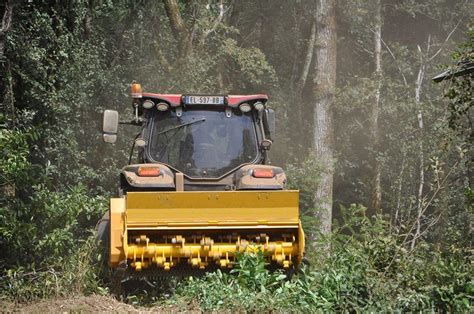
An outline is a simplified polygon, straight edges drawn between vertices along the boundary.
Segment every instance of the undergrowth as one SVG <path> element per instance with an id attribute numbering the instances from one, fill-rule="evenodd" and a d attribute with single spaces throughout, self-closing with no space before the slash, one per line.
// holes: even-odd
<path id="1" fill-rule="evenodd" d="M 345 213 L 346 221 L 332 233 L 330 238 L 309 247 L 313 252 L 310 266 L 302 266 L 290 281 L 282 271 L 271 271 L 266 268 L 263 253 L 244 254 L 239 257 L 234 269 L 229 272 L 217 271 L 198 278 L 191 277 L 179 282 L 148 289 L 144 287 L 141 293 L 128 296 L 127 302 L 135 305 L 169 307 L 182 310 L 225 311 L 289 311 L 293 312 L 334 311 L 417 311 L 425 310 L 457 312 L 471 310 L 474 292 L 473 272 L 470 262 L 470 251 L 453 245 L 444 251 L 437 250 L 435 245 L 421 241 L 414 250 L 408 249 L 403 236 L 391 230 L 387 221 L 380 216 L 371 221 L 363 215 L 364 208 L 352 205 Z M 82 241 L 75 252 L 61 259 L 61 265 L 52 263 L 50 267 L 38 269 L 21 267 L 10 269 L 0 278 L 1 297 L 20 302 L 30 302 L 37 299 L 80 294 L 101 293 L 105 294 L 108 290 L 101 279 L 100 252 L 93 234 Z M 330 252 L 323 254 L 321 250 L 328 247 L 329 242 Z"/>
<path id="2" fill-rule="evenodd" d="M 19 303 L 28 303 L 40 299 L 44 299 L 60 297 L 64 297 L 72 295 L 86 295 L 91 293 L 106 294 L 108 290 L 103 283 L 101 264 L 101 258 L 96 241 L 96 237 L 93 233 L 90 237 L 78 243 L 76 252 L 62 259 L 60 263 L 52 263 L 48 266 L 40 267 L 28 266 L 30 267 L 20 266 L 8 269 L 0 278 L 0 288 L 2 292 L 0 299 L 10 300 Z"/>
<path id="3" fill-rule="evenodd" d="M 202 278 L 190 278 L 178 284 L 175 293 L 165 301 L 167 305 L 177 306 L 183 310 L 194 308 L 196 302 L 203 311 L 233 310 L 258 311 L 290 311 L 295 312 L 322 311 L 370 311 L 391 310 L 414 311 L 425 310 L 442 311 L 469 311 L 472 305 L 474 288 L 472 277 L 473 273 L 469 260 L 469 253 L 453 246 L 448 253 L 435 250 L 433 246 L 427 243 L 420 244 L 415 251 L 408 251 L 398 235 L 389 232 L 388 224 L 381 218 L 371 221 L 363 216 L 359 207 L 354 206 L 348 211 L 352 217 L 335 232 L 329 241 L 332 249 L 328 256 L 314 259 L 311 267 L 303 266 L 291 281 L 281 272 L 272 272 L 265 268 L 265 262 L 262 254 L 248 254 L 240 257 L 236 266 L 230 273 L 220 272 L 210 273 Z M 347 229 L 357 229 L 358 233 L 352 233 Z"/>

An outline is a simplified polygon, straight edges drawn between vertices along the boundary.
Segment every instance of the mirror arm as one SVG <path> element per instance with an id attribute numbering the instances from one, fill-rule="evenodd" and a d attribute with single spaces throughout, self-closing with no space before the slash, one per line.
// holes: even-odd
<path id="1" fill-rule="evenodd" d="M 134 107 L 135 119 L 136 123 L 139 123 L 138 106 L 138 103 L 136 102 L 134 102 Z"/>
<path id="2" fill-rule="evenodd" d="M 260 145 L 261 152 L 264 153 L 264 161 L 265 163 L 266 156 L 266 152 L 269 150 L 272 143 L 272 141 L 266 137 L 265 130 L 263 115 L 263 110 L 258 112 L 258 123 L 260 127 L 260 130 L 262 135 L 262 139 Z"/>
<path id="3" fill-rule="evenodd" d="M 127 125 L 142 126 L 144 124 L 146 120 L 140 117 L 138 120 L 124 121 L 119 121 L 119 124 L 122 125 Z"/>
<path id="4" fill-rule="evenodd" d="M 269 108 L 268 108 L 266 109 L 265 110 L 264 121 L 264 125 L 266 129 L 267 132 L 268 130 L 268 138 L 272 140 L 273 141 L 274 136 L 275 138 L 275 115 L 273 110 Z"/>
<path id="5" fill-rule="evenodd" d="M 141 132 L 139 132 L 135 137 L 133 141 L 132 147 L 131 148 L 129 156 L 128 165 L 130 165 L 132 161 L 134 149 L 135 147 L 137 138 L 141 135 Z"/>

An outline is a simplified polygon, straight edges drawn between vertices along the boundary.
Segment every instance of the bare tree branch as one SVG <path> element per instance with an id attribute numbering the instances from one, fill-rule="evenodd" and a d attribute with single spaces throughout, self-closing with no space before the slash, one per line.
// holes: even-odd
<path id="1" fill-rule="evenodd" d="M 444 186 L 445 186 L 448 179 L 459 164 L 459 161 L 452 166 L 450 170 L 443 179 L 441 183 L 438 187 L 433 193 L 431 197 L 425 204 L 422 210 L 422 214 L 426 211 L 434 200 L 437 195 Z M 417 222 L 415 221 L 409 230 L 405 235 L 402 243 L 397 250 L 393 256 L 390 262 L 386 268 L 383 274 L 384 277 L 386 273 L 387 273 L 394 261 L 396 260 L 401 249 L 405 244 L 407 244 L 408 237 L 409 237 L 416 226 Z"/>
<path id="2" fill-rule="evenodd" d="M 436 53 L 432 55 L 432 56 L 428 58 L 427 62 L 429 62 L 433 60 L 444 48 L 445 45 L 450 38 L 453 34 L 460 24 L 462 22 L 463 18 L 461 18 L 452 30 L 447 36 L 443 43 L 442 42 L 442 47 L 436 51 Z"/>
<path id="3" fill-rule="evenodd" d="M 308 76 L 311 63 L 313 58 L 316 35 L 316 22 L 317 21 L 313 20 L 311 28 L 311 32 L 310 37 L 308 43 L 306 55 L 302 71 L 296 87 L 296 94 L 299 99 L 301 99 L 302 92 L 306 84 L 306 81 Z"/>
<path id="4" fill-rule="evenodd" d="M 407 153 L 404 149 L 403 151 L 402 160 L 397 189 L 397 198 L 396 209 L 394 217 L 394 224 L 397 224 L 401 207 L 401 202 L 403 183 L 403 174 L 405 170 L 406 155 Z"/>
<path id="5" fill-rule="evenodd" d="M 389 53 L 397 66 L 398 70 L 400 73 L 403 79 L 405 87 L 406 86 L 408 86 L 407 80 L 399 64 L 399 63 L 394 54 L 388 45 L 383 39 L 381 36 L 380 39 L 382 43 Z M 375 31 L 372 29 L 369 30 L 375 34 Z"/>
<path id="6" fill-rule="evenodd" d="M 214 32 L 218 26 L 223 20 L 225 13 L 230 9 L 225 10 L 224 7 L 223 1 L 221 0 L 219 6 L 219 13 L 218 15 L 214 21 L 213 26 L 209 29 L 204 31 L 202 36 L 201 38 L 201 42 L 203 43 L 210 33 Z"/>
<path id="7" fill-rule="evenodd" d="M 421 94 L 423 82 L 424 77 L 426 68 L 426 63 L 423 59 L 423 54 L 420 47 L 418 45 L 418 49 L 420 52 L 420 65 L 416 82 L 415 83 L 415 103 L 418 109 L 417 120 L 418 118 L 418 131 L 419 129 L 418 137 L 419 153 L 418 151 L 419 165 L 419 182 L 417 200 L 417 208 L 416 231 L 411 243 L 411 248 L 413 249 L 416 242 L 417 236 L 420 232 L 421 223 L 421 219 L 423 214 L 423 192 L 425 181 L 424 164 L 425 156 L 424 158 L 423 135 L 424 126 L 423 119 L 423 113 L 421 109 Z M 427 55 L 430 49 L 431 36 L 429 34 L 427 44 Z"/>

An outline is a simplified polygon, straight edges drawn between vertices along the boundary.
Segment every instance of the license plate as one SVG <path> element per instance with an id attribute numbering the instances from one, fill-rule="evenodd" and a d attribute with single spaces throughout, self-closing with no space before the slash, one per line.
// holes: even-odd
<path id="1" fill-rule="evenodd" d="M 205 105 L 223 105 L 224 103 L 224 97 L 222 96 L 186 96 L 185 99 L 185 104 L 196 105 L 200 104 Z"/>

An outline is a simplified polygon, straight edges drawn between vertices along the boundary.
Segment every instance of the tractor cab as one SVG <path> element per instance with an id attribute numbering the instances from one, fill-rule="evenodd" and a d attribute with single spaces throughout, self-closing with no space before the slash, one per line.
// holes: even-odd
<path id="1" fill-rule="evenodd" d="M 266 107 L 268 98 L 266 94 L 250 95 L 190 95 L 143 93 L 140 85 L 133 82 L 131 95 L 135 118 L 131 121 L 119 123 L 136 125 L 142 128 L 135 140 L 134 146 L 138 148 L 138 165 L 127 165 L 122 172 L 121 189 L 125 191 L 137 189 L 174 190 L 177 186 L 169 182 L 175 174 L 182 175 L 182 190 L 223 190 L 252 189 L 252 184 L 241 184 L 242 171 L 237 171 L 243 167 L 258 177 L 263 168 L 266 177 L 274 178 L 280 173 L 279 179 L 263 185 L 270 189 L 283 189 L 286 179 L 281 168 L 269 166 L 255 168 L 251 165 L 265 165 L 267 158 L 267 153 L 272 144 L 272 137 L 275 131 L 275 118 L 274 111 Z M 104 129 L 103 138 L 105 142 L 114 143 L 117 137 L 118 112 L 107 109 L 104 114 Z M 171 174 L 168 180 L 161 180 L 160 175 L 152 176 L 157 171 L 166 179 L 167 172 Z"/>

